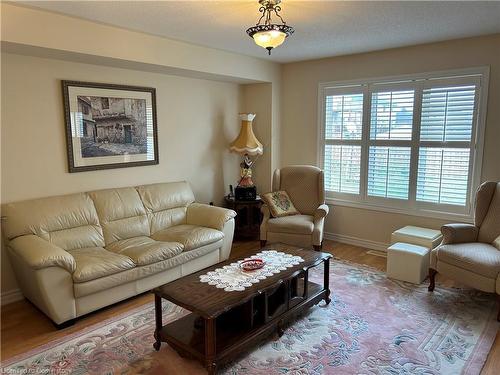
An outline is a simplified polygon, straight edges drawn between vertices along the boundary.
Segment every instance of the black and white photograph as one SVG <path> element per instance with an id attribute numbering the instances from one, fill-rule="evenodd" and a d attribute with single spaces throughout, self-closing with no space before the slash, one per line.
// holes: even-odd
<path id="1" fill-rule="evenodd" d="M 78 96 L 79 115 L 81 112 L 82 136 L 81 145 L 82 157 L 88 157 L 135 154 L 147 153 L 146 112 L 146 100 L 140 99 Z"/>
<path id="2" fill-rule="evenodd" d="M 157 151 L 156 126 L 155 89 L 131 86 L 63 81 L 63 85 L 68 145 L 69 171 L 73 172 L 154 164 L 158 163 Z"/>

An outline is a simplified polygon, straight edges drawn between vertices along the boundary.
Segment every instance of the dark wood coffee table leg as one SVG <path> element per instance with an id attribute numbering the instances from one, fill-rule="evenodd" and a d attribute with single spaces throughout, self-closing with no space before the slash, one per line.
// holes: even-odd
<path id="1" fill-rule="evenodd" d="M 324 287 L 326 291 L 325 293 L 325 297 L 324 299 L 327 305 L 331 302 L 330 295 L 329 281 L 330 273 L 330 259 L 326 259 L 324 262 Z"/>
<path id="2" fill-rule="evenodd" d="M 156 351 L 160 351 L 159 350 L 161 346 L 161 339 L 160 334 L 161 336 L 162 322 L 162 304 L 161 297 L 155 294 L 155 328 L 154 337 L 156 341 L 153 345 L 153 346 Z"/>
<path id="3" fill-rule="evenodd" d="M 216 349 L 216 338 L 215 323 L 215 319 L 205 319 L 205 349 L 206 367 L 209 375 L 216 375 L 216 365 L 215 361 Z"/>

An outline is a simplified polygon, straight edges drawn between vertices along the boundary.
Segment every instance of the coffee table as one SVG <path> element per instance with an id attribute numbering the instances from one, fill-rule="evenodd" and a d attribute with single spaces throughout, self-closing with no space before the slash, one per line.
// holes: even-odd
<path id="1" fill-rule="evenodd" d="M 329 276 L 329 263 L 331 254 L 308 250 L 281 244 L 268 245 L 263 250 L 275 250 L 302 257 L 304 261 L 248 287 L 243 291 L 225 291 L 207 283 L 201 282 L 199 276 L 234 262 L 234 259 L 222 262 L 164 285 L 153 290 L 155 297 L 155 314 L 156 324 L 154 349 L 159 350 L 162 342 L 166 342 L 182 356 L 197 359 L 206 367 L 210 375 L 215 374 L 218 366 L 247 351 L 250 347 L 274 333 L 283 334 L 285 325 L 297 315 L 324 299 L 327 305 L 330 301 Z M 192 312 L 187 315 L 164 326 L 162 321 L 162 298 Z M 323 286 L 309 280 L 309 269 L 324 263 L 324 275 Z"/>

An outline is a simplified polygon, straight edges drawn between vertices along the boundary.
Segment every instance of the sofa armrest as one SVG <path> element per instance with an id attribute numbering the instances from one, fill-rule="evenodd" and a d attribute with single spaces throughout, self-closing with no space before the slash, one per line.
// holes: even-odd
<path id="1" fill-rule="evenodd" d="M 63 268 L 72 274 L 76 268 L 76 264 L 75 260 L 71 254 L 63 249 L 35 235 L 26 235 L 18 237 L 11 241 L 8 245 L 11 249 L 18 256 L 31 268 L 36 270 L 54 266 Z"/>
<path id="2" fill-rule="evenodd" d="M 261 212 L 263 216 L 262 218 L 262 222 L 266 222 L 270 219 L 271 215 L 269 207 L 268 208 L 267 204 L 262 204 L 261 207 Z"/>
<path id="3" fill-rule="evenodd" d="M 325 204 L 321 204 L 316 210 L 314 214 L 314 220 L 316 221 L 326 217 L 328 215 L 329 211 L 329 206 Z"/>
<path id="4" fill-rule="evenodd" d="M 443 235 L 442 244 L 449 244 L 469 242 L 476 242 L 479 232 L 479 228 L 471 224 L 453 223 L 455 224 L 446 224 L 441 227 L 441 231 Z"/>
<path id="5" fill-rule="evenodd" d="M 236 212 L 232 210 L 220 207 L 212 206 L 204 204 L 196 203 L 191 203 L 187 208 L 187 224 L 203 226 L 215 229 L 222 231 L 225 223 L 236 216 Z"/>

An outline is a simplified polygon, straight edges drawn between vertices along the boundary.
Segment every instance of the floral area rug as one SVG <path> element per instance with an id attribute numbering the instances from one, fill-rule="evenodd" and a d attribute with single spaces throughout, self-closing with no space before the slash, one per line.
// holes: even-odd
<path id="1" fill-rule="evenodd" d="M 248 374 L 264 375 L 375 374 L 478 374 L 485 362 L 499 326 L 495 319 L 496 305 L 494 296 L 472 290 L 443 288 L 438 285 L 434 293 L 428 293 L 425 285 L 417 286 L 387 279 L 384 273 L 370 268 L 332 259 L 331 278 L 332 302 L 326 307 L 322 301 L 288 327 L 281 338 L 272 337 L 262 345 L 249 350 L 248 354 L 220 369 L 220 373 L 225 375 Z M 18 374 L 164 374 L 170 375 L 205 374 L 204 369 L 196 362 L 182 358 L 165 343 L 157 353 L 153 350 L 154 311 L 151 303 L 115 317 L 65 338 L 3 362 L 1 373 Z M 183 309 L 164 302 L 164 322 L 174 320 L 186 313 Z M 312 270 L 311 280 L 322 281 L 322 268 Z"/>

